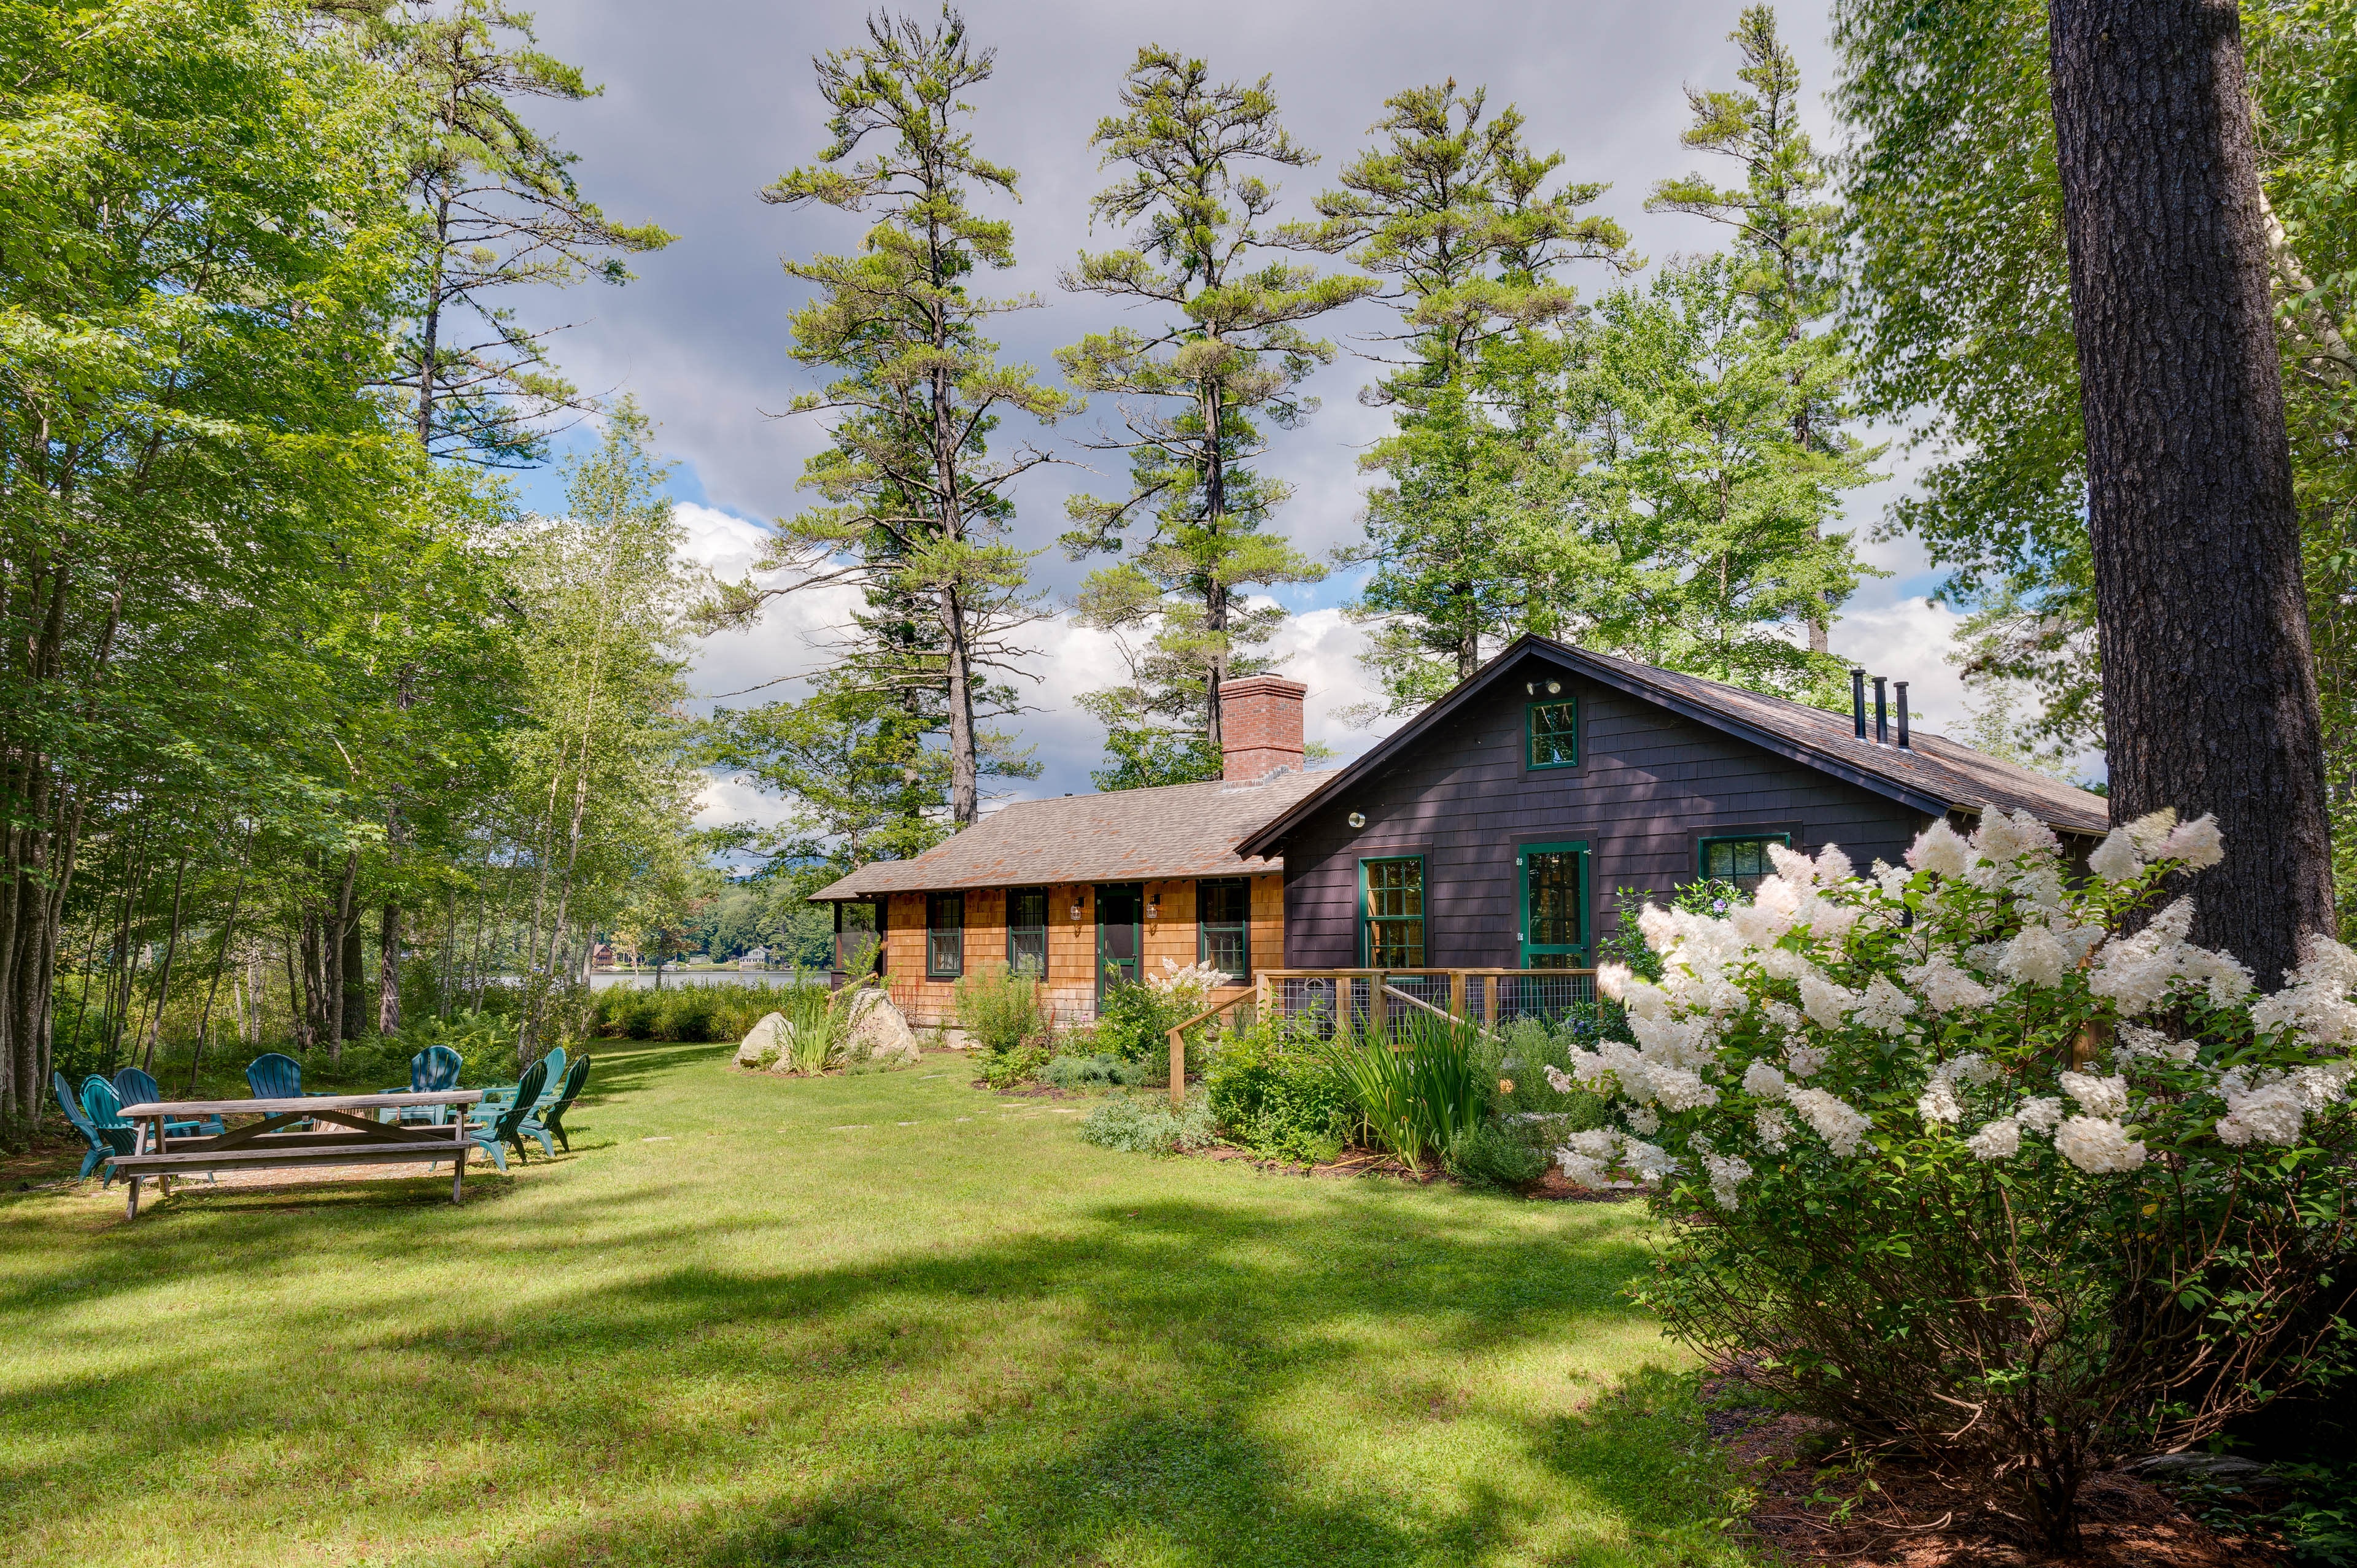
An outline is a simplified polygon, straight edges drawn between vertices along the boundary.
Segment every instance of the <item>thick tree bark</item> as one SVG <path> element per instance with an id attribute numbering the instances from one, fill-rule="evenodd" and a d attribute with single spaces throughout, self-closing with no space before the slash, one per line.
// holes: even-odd
<path id="1" fill-rule="evenodd" d="M 2269 293 L 2267 251 L 2234 0 L 2049 0 L 2053 94 L 2088 454 L 2089 496 L 2114 817 L 2123 822 L 2164 806 L 2218 817 L 2228 848 L 2226 863 L 2200 878 L 2194 939 L 2232 950 L 2270 985 L 2294 961 L 2305 933 L 2332 929 L 2330 857 L 2315 676 L 2308 639 L 2298 535 Z"/>

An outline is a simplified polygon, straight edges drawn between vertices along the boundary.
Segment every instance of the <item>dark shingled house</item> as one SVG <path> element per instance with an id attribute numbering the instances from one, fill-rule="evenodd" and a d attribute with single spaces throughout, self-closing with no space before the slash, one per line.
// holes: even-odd
<path id="1" fill-rule="evenodd" d="M 2104 799 L 1907 725 L 1878 718 L 1833 713 L 1527 636 L 1357 761 L 1330 774 L 1300 774 L 1302 686 L 1265 677 L 1231 685 L 1249 717 L 1223 782 L 1015 804 L 914 861 L 872 865 L 816 895 L 822 901 L 886 897 L 887 974 L 922 1022 L 942 1016 L 953 968 L 978 962 L 1039 961 L 1067 1018 L 1090 1013 L 1100 984 L 1164 958 L 1211 960 L 1241 980 L 1283 982 L 1288 1011 L 1312 988 L 1360 970 L 1434 1005 L 1490 1015 L 1556 1004 L 1582 993 L 1619 888 L 1661 891 L 1708 875 L 1745 886 L 1765 873 L 1770 842 L 1809 852 L 1837 843 L 1863 869 L 1878 857 L 1897 863 L 1916 833 L 1941 816 L 1967 824 L 1988 808 L 2028 811 L 2086 847 L 2109 827 Z"/>

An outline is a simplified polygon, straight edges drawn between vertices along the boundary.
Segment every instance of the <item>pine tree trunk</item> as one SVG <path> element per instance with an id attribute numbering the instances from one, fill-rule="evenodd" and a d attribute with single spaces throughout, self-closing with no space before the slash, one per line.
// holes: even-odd
<path id="1" fill-rule="evenodd" d="M 2114 817 L 2121 822 L 2164 806 L 2217 816 L 2229 849 L 2226 863 L 2201 877 L 2194 940 L 2230 950 L 2272 985 L 2309 932 L 2332 929 L 2330 880 L 2317 692 L 2308 637 L 2298 536 L 2267 276 L 2267 259 L 2234 0 L 2049 0 L 2053 94 L 2088 454 L 2089 496 Z"/>
<path id="2" fill-rule="evenodd" d="M 953 587 L 941 590 L 942 618 L 944 632 L 948 685 L 947 699 L 951 768 L 950 800 L 954 831 L 962 832 L 974 824 L 978 815 L 978 751 L 974 708 L 971 652 L 963 607 Z"/>

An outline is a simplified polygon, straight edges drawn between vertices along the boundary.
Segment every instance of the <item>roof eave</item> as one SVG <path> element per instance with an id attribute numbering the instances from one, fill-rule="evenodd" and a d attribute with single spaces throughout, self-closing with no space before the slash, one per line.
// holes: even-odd
<path id="1" fill-rule="evenodd" d="M 1331 793 L 1362 778 L 1448 717 L 1498 679 L 1519 653 L 1534 653 L 1554 660 L 1592 680 L 1932 816 L 1943 815 L 1960 804 L 1978 809 L 1985 803 L 1949 800 L 1858 767 L 1835 755 L 1795 742 L 1591 660 L 1581 650 L 1527 632 L 1398 731 L 1275 819 L 1238 843 L 1239 854 L 1264 854 Z"/>

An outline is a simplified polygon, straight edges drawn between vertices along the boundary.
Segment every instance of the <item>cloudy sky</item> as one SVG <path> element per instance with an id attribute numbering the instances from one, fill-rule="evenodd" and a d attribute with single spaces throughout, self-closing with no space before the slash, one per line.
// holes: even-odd
<path id="1" fill-rule="evenodd" d="M 778 257 L 855 248 L 860 220 L 765 206 L 756 193 L 786 169 L 811 162 L 827 139 L 810 57 L 863 38 L 863 6 L 832 0 L 757 5 L 744 0 L 547 0 L 537 12 L 541 44 L 606 87 L 592 103 L 539 107 L 535 121 L 577 154 L 583 188 L 616 219 L 659 221 L 680 237 L 620 290 L 596 285 L 519 305 L 533 319 L 578 323 L 559 339 L 560 362 L 585 388 L 637 395 L 660 424 L 696 554 L 725 574 L 741 574 L 770 520 L 802 505 L 793 482 L 822 435 L 813 423 L 770 417 L 813 381 L 788 356 L 787 317 L 800 297 Z M 1609 182 L 1598 209 L 1621 220 L 1652 262 L 1717 246 L 1710 223 L 1641 209 L 1653 181 L 1709 165 L 1681 148 L 1685 86 L 1733 87 L 1736 0 L 1481 0 L 1447 5 L 1384 0 L 1201 0 L 1183 7 L 1118 0 L 976 0 L 964 8 L 972 37 L 998 49 L 997 74 L 972 93 L 979 151 L 1021 171 L 1020 206 L 1009 206 L 1021 264 L 992 281 L 1002 295 L 1038 294 L 1043 308 L 1004 319 L 1004 355 L 1053 371 L 1052 349 L 1120 317 L 1106 303 L 1058 291 L 1055 274 L 1084 246 L 1107 247 L 1116 236 L 1088 231 L 1086 199 L 1105 179 L 1087 142 L 1139 45 L 1153 41 L 1204 57 L 1220 76 L 1271 77 L 1290 129 L 1325 159 L 1286 180 L 1284 216 L 1296 216 L 1358 147 L 1388 93 L 1453 76 L 1524 111 L 1533 145 L 1564 151 L 1566 178 Z M 1953 615 L 1923 601 L 1935 578 L 1910 545 L 1867 544 L 1865 556 L 1894 575 L 1866 585 L 1834 632 L 1835 651 L 1912 684 L 1929 727 L 1962 727 L 1962 695 L 1945 659 Z M 1311 384 L 1324 409 L 1301 430 L 1276 433 L 1266 466 L 1296 487 L 1282 525 L 1317 554 L 1359 536 L 1357 456 L 1386 419 L 1354 401 L 1372 368 L 1346 352 Z M 1100 733 L 1070 697 L 1105 681 L 1112 651 L 1100 637 L 1060 621 L 1041 628 L 1033 712 L 1020 725 L 1047 771 L 1025 794 L 1086 789 Z M 1341 574 L 1281 596 L 1294 618 L 1277 646 L 1287 673 L 1310 684 L 1311 733 L 1350 757 L 1382 732 L 1349 729 L 1330 714 L 1363 698 L 1355 632 L 1341 613 L 1356 580 Z M 734 693 L 813 668 L 813 634 L 841 621 L 845 599 L 818 594 L 776 611 L 760 629 L 707 644 L 694 676 L 701 694 Z M 1033 548 L 1052 543 L 1072 489 L 1120 489 L 1117 464 L 1038 470 L 1018 494 L 1018 540 Z M 1824 145 L 1835 134 L 1819 94 L 1832 77 L 1822 4 L 1791 4 L 1781 16 L 1807 82 L 1810 125 Z M 748 791 L 722 781 L 708 800 L 707 820 L 775 814 Z M 1864 533 L 1903 482 L 1899 477 L 1851 497 L 1850 519 Z M 1023 432 L 1085 464 L 1086 413 L 1052 432 Z M 1081 571 L 1050 550 L 1038 564 L 1042 586 L 1068 598 Z M 1371 306 L 1327 319 L 1344 346 L 1383 320 Z M 553 476 L 528 478 L 526 495 L 545 509 L 562 501 Z M 1595 266 L 1567 279 L 1590 296 L 1615 281 Z"/>

